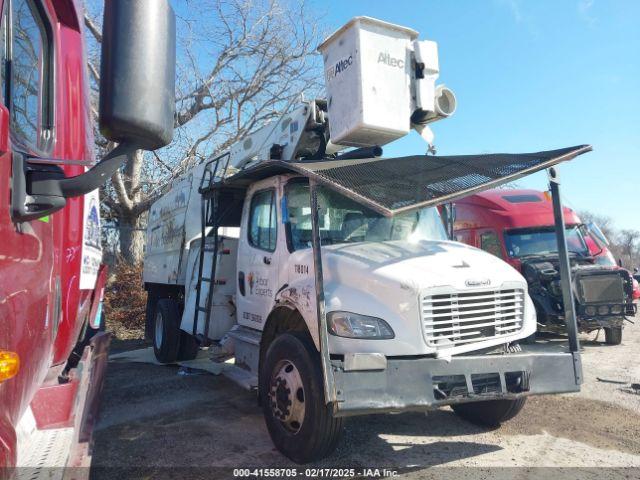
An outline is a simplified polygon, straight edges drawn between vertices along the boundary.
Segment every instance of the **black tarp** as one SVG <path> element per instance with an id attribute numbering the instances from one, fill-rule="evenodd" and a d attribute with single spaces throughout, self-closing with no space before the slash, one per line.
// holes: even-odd
<path id="1" fill-rule="evenodd" d="M 583 145 L 555 150 L 516 154 L 492 154 L 445 156 L 429 156 L 425 155 L 390 158 L 377 158 L 357 160 L 331 160 L 315 162 L 288 162 L 276 160 L 261 162 L 202 190 L 205 195 L 213 189 L 244 189 L 257 180 L 284 173 L 295 173 L 308 177 L 353 199 L 386 216 L 390 216 L 410 210 L 443 204 L 483 190 L 496 187 L 576 157 L 591 150 L 591 146 Z"/>

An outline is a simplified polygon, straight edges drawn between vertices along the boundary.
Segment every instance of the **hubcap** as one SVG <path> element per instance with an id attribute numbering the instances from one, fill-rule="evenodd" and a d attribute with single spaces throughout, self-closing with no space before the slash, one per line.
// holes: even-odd
<path id="1" fill-rule="evenodd" d="M 155 319 L 155 332 L 154 330 L 155 338 L 155 343 L 156 347 L 161 348 L 163 339 L 163 319 L 160 311 L 157 311 Z"/>
<path id="2" fill-rule="evenodd" d="M 295 434 L 301 429 L 304 420 L 305 410 L 305 393 L 301 377 L 298 370 L 293 363 L 288 360 L 281 360 L 274 369 L 270 380 L 269 391 L 269 401 L 274 417 L 279 420 L 286 430 Z"/>

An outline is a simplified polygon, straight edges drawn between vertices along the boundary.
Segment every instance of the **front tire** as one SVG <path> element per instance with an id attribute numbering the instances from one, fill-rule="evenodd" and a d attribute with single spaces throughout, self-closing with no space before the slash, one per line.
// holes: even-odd
<path id="1" fill-rule="evenodd" d="M 526 397 L 521 397 L 513 400 L 495 400 L 475 402 L 452 405 L 453 411 L 462 418 L 474 424 L 484 426 L 495 427 L 515 417 L 522 409 L 526 402 Z"/>
<path id="2" fill-rule="evenodd" d="M 604 328 L 605 334 L 605 343 L 608 345 L 617 345 L 621 344 L 622 338 L 622 326 L 618 326 L 616 327 Z"/>
<path id="3" fill-rule="evenodd" d="M 260 397 L 266 424 L 271 438 L 277 449 L 284 455 L 295 462 L 302 464 L 323 458 L 333 452 L 343 431 L 343 419 L 334 417 L 329 406 L 325 404 L 323 381 L 318 353 L 313 344 L 307 336 L 298 332 L 290 332 L 278 336 L 268 348 L 261 371 Z"/>

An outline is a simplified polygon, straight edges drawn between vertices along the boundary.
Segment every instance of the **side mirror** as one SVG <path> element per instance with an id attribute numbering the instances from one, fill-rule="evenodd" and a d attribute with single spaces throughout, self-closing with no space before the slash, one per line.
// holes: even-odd
<path id="1" fill-rule="evenodd" d="M 136 149 L 152 150 L 167 145 L 173 138 L 175 99 L 175 15 L 168 0 L 106 0 L 103 28 L 100 100 L 100 130 L 106 138 L 120 144 L 94 167 L 82 175 L 66 179 L 63 170 L 45 159 L 31 158 L 15 153 L 13 157 L 12 199 L 12 221 L 21 222 L 39 218 L 58 211 L 65 206 L 67 198 L 83 195 L 102 186 Z"/>
<path id="2" fill-rule="evenodd" d="M 170 143 L 173 137 L 175 109 L 175 72 L 176 38 L 175 15 L 167 0 L 107 0 L 104 13 L 102 47 L 100 89 L 100 131 L 109 140 L 120 143 L 129 143 L 148 150 L 154 150 Z"/>
<path id="3" fill-rule="evenodd" d="M 586 223 L 587 230 L 591 236 L 595 238 L 602 248 L 606 246 L 610 246 L 610 242 L 602 231 L 597 224 L 593 222 Z"/>
<path id="4" fill-rule="evenodd" d="M 444 215 L 444 221 L 447 235 L 450 240 L 454 240 L 455 236 L 454 231 L 454 227 L 456 216 L 456 208 L 454 203 L 449 203 L 444 205 L 443 211 Z"/>

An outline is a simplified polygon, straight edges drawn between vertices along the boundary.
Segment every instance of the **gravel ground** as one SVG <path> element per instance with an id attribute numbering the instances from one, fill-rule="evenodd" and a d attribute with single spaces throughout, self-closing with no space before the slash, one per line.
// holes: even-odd
<path id="1" fill-rule="evenodd" d="M 332 467 L 353 468 L 359 473 L 365 468 L 387 468 L 406 478 L 535 478 L 640 478 L 640 397 L 628 385 L 640 382 L 640 321 L 625 328 L 622 346 L 606 346 L 593 340 L 596 335 L 582 336 L 585 382 L 579 394 L 530 398 L 519 416 L 497 429 L 480 428 L 461 420 L 447 407 L 433 412 L 357 417 L 349 419 L 344 437 L 335 454 L 313 467 L 326 468 Z M 178 376 L 178 367 L 112 362 L 109 367 L 102 403 L 101 418 L 96 430 L 92 474 L 93 478 L 125 478 L 214 478 L 231 477 L 233 467 L 298 467 L 298 473 L 305 471 L 288 461 L 273 448 L 254 396 L 222 377 L 209 375 Z M 141 344 L 133 342 L 119 348 L 138 348 Z"/>

